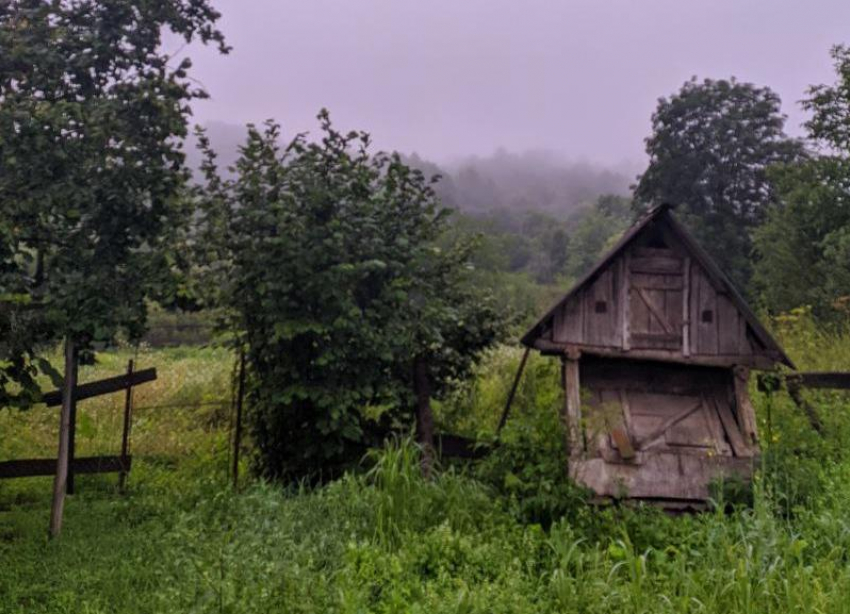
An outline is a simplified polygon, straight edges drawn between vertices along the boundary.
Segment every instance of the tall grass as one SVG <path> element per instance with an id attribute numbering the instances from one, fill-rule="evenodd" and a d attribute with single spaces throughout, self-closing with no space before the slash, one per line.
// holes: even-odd
<path id="1" fill-rule="evenodd" d="M 268 612 L 841 612 L 846 611 L 850 590 L 849 533 L 842 509 L 823 510 L 819 515 L 791 520 L 775 517 L 769 505 L 735 513 L 673 518 L 642 510 L 607 510 L 594 513 L 595 532 L 562 518 L 545 531 L 539 525 L 520 523 L 494 492 L 452 470 L 428 482 L 419 475 L 418 450 L 408 442 L 398 442 L 376 456 L 371 470 L 313 491 L 286 492 L 266 484 L 255 484 L 239 495 L 228 490 L 221 479 L 195 478 L 175 485 L 163 480 L 162 468 L 145 466 L 127 498 L 99 493 L 77 496 L 70 503 L 65 535 L 59 543 L 46 543 L 43 524 L 33 513 L 39 505 L 14 506 L 2 515 L 0 612 Z"/>
<path id="2" fill-rule="evenodd" d="M 769 399 L 753 390 L 765 449 L 765 470 L 758 473 L 752 506 L 694 516 L 670 517 L 651 508 L 591 508 L 563 477 L 563 437 L 557 417 L 559 378 L 552 361 L 534 359 L 497 453 L 476 466 L 444 466 L 428 481 L 419 472 L 420 451 L 411 441 L 400 439 L 364 459 L 364 470 L 321 488 L 286 489 L 253 482 L 238 494 L 230 489 L 224 472 L 226 421 L 208 406 L 174 412 L 141 410 L 135 434 L 137 459 L 128 493 L 122 497 L 94 477 L 69 501 L 63 539 L 52 543 L 45 539 L 49 484 L 36 478 L 15 490 L 0 483 L 0 612 L 341 612 L 692 613 L 848 612 L 850 606 L 850 463 L 841 445 L 850 415 L 843 395 L 813 395 L 829 426 L 825 439 L 815 436 L 800 413 L 780 394 Z M 156 398 L 137 398 L 139 405 L 227 397 L 231 359 L 224 352 L 168 350 L 147 357 L 163 369 Z M 504 348 L 495 351 L 473 381 L 439 408 L 439 419 L 454 430 L 487 437 L 501 408 L 500 397 L 520 352 Z M 803 315 L 798 322 L 780 322 L 780 334 L 794 360 L 807 368 L 850 368 L 850 337 L 813 330 Z M 23 416 L 0 415 L 3 454 L 53 450 L 53 415 L 41 425 L 37 409 Z M 102 425 L 88 433 L 88 446 L 115 445 L 109 415 L 118 409 L 104 401 L 104 406 L 80 406 Z M 104 358 L 99 370 L 121 372 L 127 354 Z"/>

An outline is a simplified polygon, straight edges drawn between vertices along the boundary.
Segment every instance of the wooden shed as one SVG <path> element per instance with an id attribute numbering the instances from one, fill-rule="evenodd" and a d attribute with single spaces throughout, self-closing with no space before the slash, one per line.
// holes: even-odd
<path id="1" fill-rule="evenodd" d="M 748 481 L 758 449 L 758 432 L 747 386 L 751 370 L 793 364 L 718 267 L 674 217 L 668 205 L 651 210 L 626 232 L 614 248 L 523 336 L 523 345 L 562 358 L 570 475 L 602 497 L 650 500 L 671 507 L 686 507 L 706 501 L 712 481 L 737 476 Z"/>

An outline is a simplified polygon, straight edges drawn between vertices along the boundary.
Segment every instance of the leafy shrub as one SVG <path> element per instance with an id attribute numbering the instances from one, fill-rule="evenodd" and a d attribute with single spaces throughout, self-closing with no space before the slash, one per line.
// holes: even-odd
<path id="1" fill-rule="evenodd" d="M 442 207 L 424 174 L 407 166 L 398 154 L 372 153 L 369 134 L 361 132 L 340 133 L 333 128 L 327 111 L 320 112 L 321 139 L 311 140 L 300 134 L 281 150 L 279 125 L 268 121 L 263 132 L 250 125 L 233 180 L 219 179 L 208 140 L 201 135 L 206 186 L 199 188 L 199 269 L 207 273 L 208 301 L 221 310 L 224 328 L 237 333 L 249 366 L 248 419 L 255 446 L 254 466 L 262 477 L 285 481 L 333 479 L 354 466 L 367 448 L 380 442 L 387 432 L 410 428 L 413 415 L 430 414 L 429 396 L 442 394 L 446 381 L 464 378 L 480 352 L 495 341 L 502 326 L 490 298 L 467 278 L 471 245 L 465 242 L 439 247 L 436 242 L 446 231 L 449 211 Z"/>

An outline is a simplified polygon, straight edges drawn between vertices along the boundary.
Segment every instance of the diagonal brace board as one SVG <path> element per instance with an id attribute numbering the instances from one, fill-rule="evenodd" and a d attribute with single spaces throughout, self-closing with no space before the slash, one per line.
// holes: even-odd
<path id="1" fill-rule="evenodd" d="M 646 448 L 656 440 L 665 434 L 665 432 L 677 424 L 690 416 L 698 410 L 702 409 L 702 400 L 694 405 L 683 410 L 669 417 L 659 426 L 649 434 L 637 442 L 637 446 L 640 450 Z"/>
<path id="2" fill-rule="evenodd" d="M 637 293 L 642 301 L 646 306 L 667 334 L 671 334 L 674 332 L 666 320 L 664 315 L 647 295 L 643 288 L 635 287 L 634 289 Z"/>
<path id="3" fill-rule="evenodd" d="M 75 388 L 74 400 L 78 401 L 119 391 L 144 383 L 156 380 L 157 376 L 156 367 L 142 370 L 80 385 Z M 49 407 L 61 405 L 62 399 L 61 390 L 57 390 L 43 394 L 43 402 Z"/>

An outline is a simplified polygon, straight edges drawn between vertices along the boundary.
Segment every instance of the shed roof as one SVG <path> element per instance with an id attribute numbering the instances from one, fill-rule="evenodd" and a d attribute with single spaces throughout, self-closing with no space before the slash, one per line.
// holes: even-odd
<path id="1" fill-rule="evenodd" d="M 783 364 L 795 369 L 794 364 L 774 338 L 768 333 L 736 288 L 708 254 L 696 241 L 680 222 L 671 213 L 672 205 L 662 204 L 651 209 L 631 226 L 623 235 L 611 250 L 589 271 L 534 325 L 523 336 L 520 342 L 529 347 L 533 347 L 534 343 L 559 308 L 595 279 L 597 275 L 625 250 L 644 230 L 654 222 L 663 221 L 690 254 L 702 267 L 717 289 L 725 292 L 734 305 L 744 317 L 751 330 L 760 343 Z"/>

